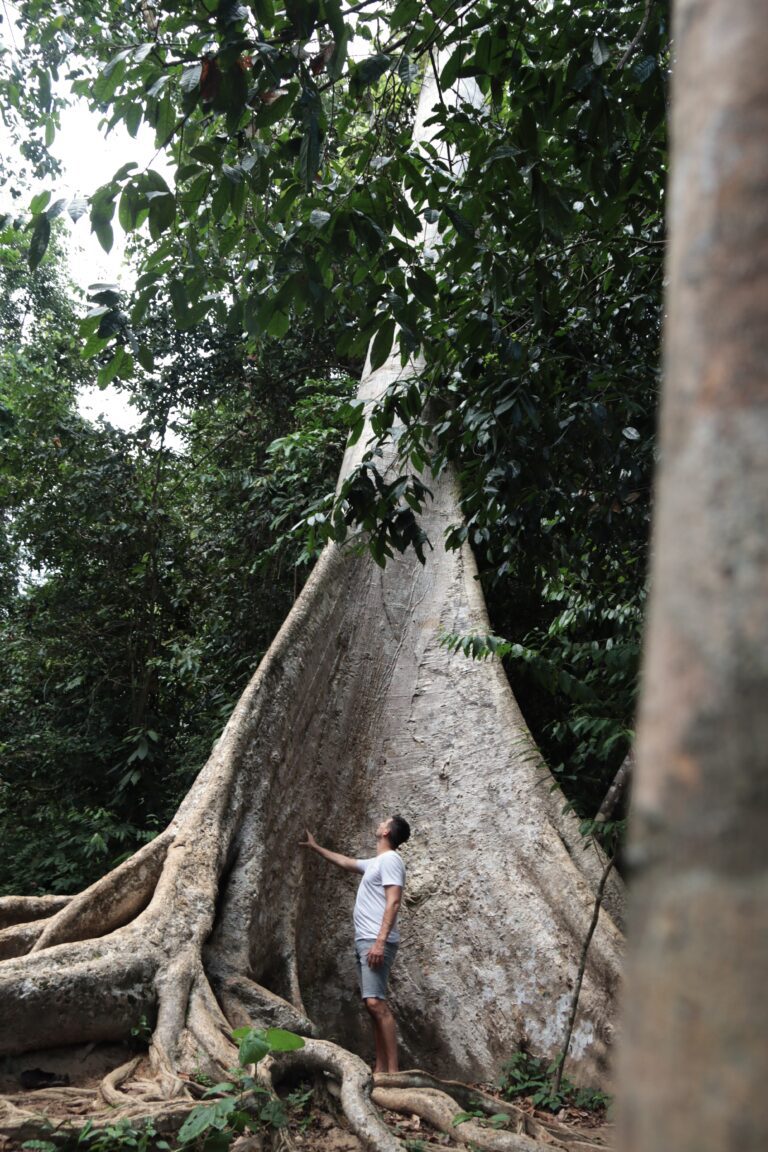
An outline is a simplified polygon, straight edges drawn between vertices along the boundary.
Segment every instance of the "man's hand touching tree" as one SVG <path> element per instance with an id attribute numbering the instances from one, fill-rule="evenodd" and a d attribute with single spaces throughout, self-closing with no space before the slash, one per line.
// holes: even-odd
<path id="1" fill-rule="evenodd" d="M 355 872 L 359 871 L 356 859 L 344 855 L 323 847 L 319 845 L 311 832 L 307 829 L 305 833 L 306 839 L 300 842 L 300 847 L 311 849 L 335 865 L 345 870 Z"/>

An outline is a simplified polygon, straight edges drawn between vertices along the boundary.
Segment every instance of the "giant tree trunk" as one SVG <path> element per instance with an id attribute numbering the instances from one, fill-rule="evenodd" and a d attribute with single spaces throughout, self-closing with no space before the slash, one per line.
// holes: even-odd
<path id="1" fill-rule="evenodd" d="M 660 473 L 647 659 L 645 665 L 629 858 L 635 866 L 623 1068 L 622 1152 L 754 1150 L 768 1148 L 768 1112 L 764 1098 L 768 1069 L 768 569 L 768 20 L 762 0 L 677 0 L 668 314 Z"/>
<path id="2" fill-rule="evenodd" d="M 487 631 L 487 619 L 471 553 L 442 550 L 443 531 L 458 515 L 454 480 L 448 471 L 438 480 L 424 526 L 437 546 L 424 567 L 409 553 L 379 570 L 365 550 L 328 547 L 168 830 L 120 868 L 62 907 L 28 900 L 0 902 L 8 926 L 0 939 L 0 1054 L 125 1036 L 144 1014 L 154 1025 L 150 1052 L 156 1093 L 173 1096 L 194 1067 L 215 1071 L 234 1059 L 228 1028 L 250 1021 L 321 1033 L 359 1050 L 368 1044 L 354 983 L 351 937 L 352 882 L 297 848 L 306 825 L 334 847 L 362 855 L 372 852 L 372 832 L 378 816 L 400 810 L 412 823 L 401 955 L 392 981 L 405 1061 L 448 1074 L 490 1078 L 523 1037 L 537 1053 L 555 1055 L 562 1041 L 582 941 L 589 925 L 602 864 L 594 849 L 584 851 L 573 816 L 564 816 L 498 663 L 472 663 L 440 647 L 441 632 Z M 603 910 L 592 945 L 571 1049 L 572 1075 L 594 1081 L 604 1079 L 619 970 L 621 935 L 611 914 Z M 360 384 L 364 400 L 378 395 L 401 369 L 393 358 Z M 615 886 L 608 907 L 617 910 L 621 893 Z"/>

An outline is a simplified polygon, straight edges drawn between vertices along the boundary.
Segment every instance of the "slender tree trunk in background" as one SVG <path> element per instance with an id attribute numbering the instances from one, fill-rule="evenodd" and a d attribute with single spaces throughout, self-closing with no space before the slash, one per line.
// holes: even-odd
<path id="1" fill-rule="evenodd" d="M 612 819 L 617 809 L 624 799 L 629 788 L 634 768 L 634 752 L 630 750 L 618 770 L 602 802 L 595 818 L 598 823 L 605 823 Z"/>
<path id="2" fill-rule="evenodd" d="M 763 0 L 679 0 L 676 10 L 668 319 L 659 485 L 650 613 L 631 823 L 630 861 L 634 866 L 621 1078 L 620 1146 L 621 1152 L 722 1152 L 726 1149 L 761 1152 L 768 1147 L 768 810 L 768 10 Z"/>

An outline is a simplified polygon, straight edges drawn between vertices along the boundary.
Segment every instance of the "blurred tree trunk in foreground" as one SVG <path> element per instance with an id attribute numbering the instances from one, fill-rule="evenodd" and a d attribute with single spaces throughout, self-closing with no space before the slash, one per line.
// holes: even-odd
<path id="1" fill-rule="evenodd" d="M 668 317 L 659 483 L 650 615 L 642 697 L 630 851 L 634 877 L 621 1077 L 624 1101 L 618 1147 L 624 1152 L 768 1148 L 768 1111 L 763 1100 L 768 1070 L 768 836 L 768 385 L 768 13 L 762 0 L 733 5 L 720 0 L 679 0 L 676 17 Z"/>

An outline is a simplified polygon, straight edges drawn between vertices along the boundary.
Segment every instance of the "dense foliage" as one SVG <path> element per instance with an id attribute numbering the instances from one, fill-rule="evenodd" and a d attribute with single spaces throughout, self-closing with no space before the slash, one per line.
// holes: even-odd
<path id="1" fill-rule="evenodd" d="M 279 565 L 275 542 L 241 517 L 287 525 L 299 497 L 286 485 L 262 502 L 265 444 L 278 435 L 271 468 L 302 472 L 307 435 L 339 448 L 325 416 L 338 411 L 337 397 L 305 345 L 324 347 L 323 363 L 354 363 L 371 343 L 374 365 L 398 342 L 404 377 L 375 412 L 371 454 L 333 505 L 316 502 L 332 471 L 320 467 L 306 490 L 313 503 L 309 545 L 342 538 L 361 519 L 371 526 L 371 550 L 382 564 L 395 549 L 443 544 L 423 539 L 418 518 L 433 470 L 459 470 L 464 520 L 449 531 L 448 548 L 469 539 L 483 574 L 495 632 L 507 639 L 508 670 L 535 734 L 582 814 L 592 813 L 629 744 L 642 622 L 659 341 L 668 48 L 667 4 L 654 2 L 448 4 L 445 0 L 254 0 L 125 6 L 117 0 L 62 9 L 40 0 L 19 6 L 24 46 L 0 76 L 0 102 L 35 143 L 37 172 L 55 132 L 58 102 L 70 92 L 89 101 L 108 126 L 123 124 L 134 135 L 143 121 L 155 129 L 156 145 L 172 162 L 172 187 L 154 166 L 127 165 L 90 198 L 90 224 L 106 249 L 116 224 L 134 234 L 141 272 L 129 303 L 108 286 L 96 292 L 81 327 L 86 357 L 101 380 L 130 386 L 147 418 L 143 431 L 128 439 L 106 429 L 86 431 L 69 413 L 61 448 L 40 462 L 81 471 L 86 575 L 55 529 L 39 558 L 45 570 L 73 564 L 69 596 L 78 588 L 87 617 L 117 608 L 114 628 L 126 628 L 143 672 L 111 695 L 116 714 L 126 716 L 113 781 L 125 788 L 176 741 L 178 782 L 197 765 L 202 749 L 188 728 L 192 697 L 211 723 L 226 711 L 238 676 L 265 644 L 250 599 L 262 595 L 264 564 Z M 6 229 L 25 230 L 30 266 L 45 268 L 43 259 L 58 214 L 83 210 L 45 191 L 32 198 L 29 214 L 3 220 Z M 422 68 L 434 67 L 441 78 L 431 128 L 444 147 L 415 147 L 411 118 Z M 194 413 L 185 427 L 190 460 L 206 460 L 177 476 L 174 452 L 162 440 L 179 404 Z M 376 444 L 398 430 L 403 475 L 383 482 L 376 472 Z M 128 593 L 102 605 L 98 551 L 122 565 Z M 101 657 L 56 699 L 55 709 L 92 699 Z M 196 589 L 219 581 L 231 634 Z M 321 403 L 300 403 L 301 374 L 325 379 Z M 54 516 L 56 483 L 23 515 Z M 39 436 L 34 413 L 21 406 L 16 433 Z M 170 796 L 141 794 L 144 825 Z M 114 494 L 115 510 L 101 520 L 94 491 Z M 68 669 L 44 682 L 65 687 L 82 674 Z M 498 646 L 486 637 L 454 640 L 455 647 Z M 254 387 L 253 376 L 272 363 L 270 382 Z M 46 582 L 26 586 L 28 598 L 43 598 Z M 428 254 L 422 246 L 425 223 L 434 226 Z M 422 353 L 426 367 L 417 372 L 407 358 Z M 289 370 L 295 387 L 274 386 Z M 189 380 L 190 348 L 200 370 Z"/>
<path id="2" fill-rule="evenodd" d="M 4 593 L 0 617 L 0 835 L 5 845 L 2 888 L 68 890 L 102 872 L 105 863 L 164 825 L 205 758 L 244 683 L 288 611 L 307 566 L 296 567 L 304 548 L 289 532 L 307 504 L 325 492 L 335 475 L 344 438 L 338 419 L 352 385 L 332 358 L 330 342 L 307 331 L 301 343 L 266 346 L 258 362 L 238 360 L 236 347 L 209 328 L 177 335 L 164 317 L 155 316 L 146 333 L 163 364 L 132 391 L 144 417 L 133 433 L 90 422 L 77 415 L 74 392 L 84 379 L 66 293 L 48 257 L 34 279 L 29 311 L 10 288 L 14 276 L 29 285 L 29 275 L 12 260 L 16 248 L 5 245 L 2 278 L 8 307 L 0 357 L 0 401 L 4 415 L 0 500 L 3 515 L 0 572 Z M 11 330 L 25 316 L 25 333 Z"/>

